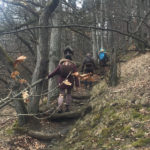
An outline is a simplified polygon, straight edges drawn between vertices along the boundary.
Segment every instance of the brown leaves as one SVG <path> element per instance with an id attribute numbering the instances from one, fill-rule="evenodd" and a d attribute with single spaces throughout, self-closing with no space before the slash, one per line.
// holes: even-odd
<path id="1" fill-rule="evenodd" d="M 100 80 L 100 76 L 95 74 L 93 75 L 92 73 L 82 74 L 78 73 L 80 72 L 76 72 L 71 74 L 76 77 L 77 77 L 82 81 L 86 80 L 89 81 L 94 82 Z"/>
<path id="2" fill-rule="evenodd" d="M 74 76 L 79 77 L 80 76 L 79 72 L 75 72 L 71 74 Z"/>
<path id="3" fill-rule="evenodd" d="M 24 79 L 20 79 L 19 82 L 20 84 L 24 84 L 28 82 Z"/>
<path id="4" fill-rule="evenodd" d="M 73 84 L 71 83 L 70 83 L 67 79 L 63 81 L 64 84 L 70 86 Z"/>
<path id="5" fill-rule="evenodd" d="M 28 103 L 29 101 L 29 96 L 28 91 L 24 91 L 23 93 L 22 91 L 22 97 L 25 103 Z"/>
<path id="6" fill-rule="evenodd" d="M 16 68 L 18 64 L 24 61 L 27 57 L 25 56 L 20 56 L 15 60 L 14 65 L 15 69 Z"/>
<path id="7" fill-rule="evenodd" d="M 19 76 L 20 73 L 17 71 L 15 71 L 11 73 L 11 77 L 12 79 L 16 79 L 16 76 Z"/>
<path id="8" fill-rule="evenodd" d="M 26 58 L 26 56 L 22 56 L 24 55 L 20 56 L 14 61 L 14 65 L 15 71 L 14 70 L 11 74 L 11 78 L 17 81 L 21 84 L 24 84 L 28 82 L 24 79 L 21 79 L 17 78 L 17 75 L 19 78 L 20 73 L 16 70 L 17 65 L 24 61 Z"/>
<path id="9" fill-rule="evenodd" d="M 45 149 L 45 145 L 40 142 L 36 139 L 33 138 L 26 135 L 18 135 L 20 136 L 16 136 L 10 139 L 10 141 L 8 141 L 8 142 L 11 147 L 10 146 L 9 150 L 11 149 L 20 150 L 36 150 Z"/>

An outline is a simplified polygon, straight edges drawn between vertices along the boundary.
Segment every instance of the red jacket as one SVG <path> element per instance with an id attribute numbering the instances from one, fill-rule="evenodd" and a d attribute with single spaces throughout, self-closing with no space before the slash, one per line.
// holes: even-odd
<path id="1" fill-rule="evenodd" d="M 48 79 L 54 77 L 52 76 L 58 75 L 59 76 L 58 80 L 58 84 L 61 86 L 58 86 L 62 89 L 72 89 L 74 85 L 74 81 L 77 88 L 78 86 L 79 88 L 79 82 L 78 78 L 71 75 L 70 74 L 68 78 L 67 76 L 68 81 L 71 83 L 71 86 L 67 85 L 63 83 L 62 82 L 67 78 L 62 76 L 64 75 L 62 75 L 60 69 L 61 71 L 62 64 L 61 63 L 62 59 L 59 64 L 53 72 L 48 75 Z M 71 72 L 73 73 L 77 71 L 77 67 L 76 66 L 72 61 L 68 60 L 66 60 L 72 62 L 73 68 L 72 66 L 72 71 Z M 65 60 L 64 58 L 63 60 Z"/>

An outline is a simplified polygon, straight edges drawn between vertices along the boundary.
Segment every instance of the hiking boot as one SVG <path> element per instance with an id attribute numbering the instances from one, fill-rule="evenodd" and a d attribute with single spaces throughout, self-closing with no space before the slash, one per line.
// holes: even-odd
<path id="1" fill-rule="evenodd" d="M 69 108 L 68 108 L 64 111 L 66 112 L 70 112 Z"/>
<path id="2" fill-rule="evenodd" d="M 59 111 L 58 109 L 58 113 L 62 113 L 63 112 L 61 108 Z"/>
<path id="3" fill-rule="evenodd" d="M 70 111 L 69 106 L 66 106 L 66 108 L 65 112 L 69 112 Z"/>

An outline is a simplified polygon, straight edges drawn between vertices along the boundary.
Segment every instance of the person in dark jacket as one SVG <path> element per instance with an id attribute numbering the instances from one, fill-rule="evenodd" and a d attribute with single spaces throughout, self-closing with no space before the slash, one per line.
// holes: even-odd
<path id="1" fill-rule="evenodd" d="M 93 74 L 94 73 L 94 69 L 96 68 L 94 61 L 92 58 L 92 55 L 89 53 L 87 53 L 85 58 L 83 62 L 81 72 L 88 73 L 92 73 Z M 85 84 L 85 88 L 87 88 L 89 84 L 89 89 L 91 86 L 92 88 L 92 82 L 88 82 L 86 79 L 84 83 Z"/>
<path id="2" fill-rule="evenodd" d="M 52 78 L 53 76 L 57 75 L 59 76 L 58 81 L 59 86 L 60 90 L 60 95 L 59 93 L 58 102 L 59 112 L 60 114 L 63 110 L 63 103 L 65 95 L 65 90 L 67 90 L 67 92 L 65 100 L 66 106 L 66 110 L 64 111 L 69 111 L 72 98 L 71 96 L 71 92 L 73 88 L 74 84 L 74 81 L 77 88 L 78 86 L 79 88 L 79 81 L 77 77 L 73 77 L 71 74 L 77 71 L 77 68 L 75 64 L 72 60 L 72 58 L 73 52 L 71 48 L 67 47 L 64 51 L 64 54 L 65 58 L 60 60 L 59 64 L 58 65 L 54 71 L 48 75 L 48 79 Z M 62 82 L 66 80 L 68 80 L 71 84 L 72 85 L 68 85 L 66 84 Z"/>

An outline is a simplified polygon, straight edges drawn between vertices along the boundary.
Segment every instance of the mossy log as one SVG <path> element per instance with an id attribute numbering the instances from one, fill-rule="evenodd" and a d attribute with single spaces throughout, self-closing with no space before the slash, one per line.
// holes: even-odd
<path id="1" fill-rule="evenodd" d="M 75 119 L 80 117 L 91 111 L 92 107 L 89 105 L 87 106 L 85 106 L 77 110 L 69 112 L 57 113 L 56 113 L 49 118 L 49 120 L 55 120 L 59 121 L 67 119 Z"/>
<path id="2" fill-rule="evenodd" d="M 15 131 L 19 133 L 26 134 L 29 136 L 33 137 L 39 140 L 50 140 L 58 138 L 62 137 L 61 136 L 61 134 L 59 133 L 47 133 L 40 131 L 42 132 L 38 131 L 30 130 L 31 129 L 21 127 L 17 127 L 13 129 L 15 130 Z"/>

